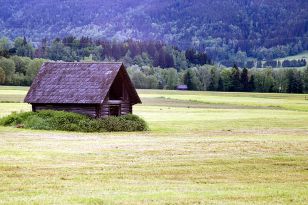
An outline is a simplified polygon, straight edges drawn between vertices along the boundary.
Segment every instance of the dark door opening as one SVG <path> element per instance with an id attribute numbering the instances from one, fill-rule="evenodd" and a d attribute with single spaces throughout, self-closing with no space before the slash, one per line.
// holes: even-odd
<path id="1" fill-rule="evenodd" d="M 111 116 L 120 116 L 120 105 L 110 105 L 109 109 L 110 115 Z"/>

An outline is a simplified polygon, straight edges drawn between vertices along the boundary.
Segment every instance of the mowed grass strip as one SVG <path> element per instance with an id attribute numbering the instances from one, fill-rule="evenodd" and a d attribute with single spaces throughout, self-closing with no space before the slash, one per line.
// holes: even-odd
<path id="1" fill-rule="evenodd" d="M 15 86 L 17 87 L 9 86 L 0 86 L 0 103 L 18 103 L 23 102 L 25 96 L 28 90 L 28 87 L 21 87 Z"/>
<path id="2" fill-rule="evenodd" d="M 25 111 L 24 112 L 32 110 L 31 109 L 31 105 L 24 103 L 0 103 L 0 117 L 6 116 L 12 113 L 13 112 L 21 112 Z"/>
<path id="3" fill-rule="evenodd" d="M 10 128 L 2 128 L 0 137 L 5 140 L 1 141 L 0 164 L 1 179 L 0 184 L 1 189 L 0 202 L 23 203 L 38 203 L 42 201 L 47 204 L 73 204 L 84 203 L 89 204 L 98 203 L 150 204 L 173 203 L 178 204 L 205 203 L 272 204 L 280 203 L 289 204 L 297 203 L 302 204 L 307 200 L 307 170 L 308 166 L 306 158 L 307 144 L 301 140 L 294 139 L 288 142 L 276 140 L 267 140 L 267 136 L 253 135 L 249 140 L 243 139 L 236 139 L 232 136 L 211 135 L 211 137 L 193 136 L 159 136 L 151 133 L 144 135 L 139 133 L 122 136 L 108 134 L 104 136 L 97 134 L 78 134 L 39 132 L 30 133 L 22 131 L 18 131 L 8 136 L 6 134 Z"/>
<path id="4" fill-rule="evenodd" d="M 151 131 L 139 133 L 94 133 L 90 134 L 41 131 L 34 131 L 0 126 L 0 204 L 306 204 L 308 199 L 308 116 L 304 95 L 242 93 L 195 92 L 139 90 L 143 103 L 134 107 L 134 112 L 142 117 L 149 123 Z M 0 103 L 0 115 L 4 116 L 13 111 L 30 110 L 31 106 L 24 103 Z M 1 89 L 0 96 L 6 97 L 8 92 L 15 95 L 15 89 L 19 99 L 23 99 L 27 88 L 14 88 L 6 87 Z"/>
<path id="5" fill-rule="evenodd" d="M 284 129 L 308 129 L 308 116 L 307 112 L 292 111 L 286 110 L 251 109 L 230 109 L 222 108 L 224 109 L 214 108 L 189 108 L 157 106 L 136 106 L 136 113 L 148 121 L 152 131 L 173 132 L 200 132 L 210 130 L 227 130 L 232 131 L 242 129 L 247 130 L 252 129 L 256 130 L 259 129 L 271 129 L 275 128 Z"/>
<path id="6" fill-rule="evenodd" d="M 158 92 L 152 91 L 141 91 L 143 98 L 163 98 L 175 100 L 182 100 L 202 103 L 209 104 L 234 105 L 243 107 L 248 106 L 256 108 L 261 108 L 284 109 L 300 111 L 308 111 L 308 94 L 296 94 L 258 93 L 236 93 L 214 92 L 193 92 L 189 91 L 185 92 L 173 91 L 162 91 Z"/>
<path id="7" fill-rule="evenodd" d="M 240 108 L 256 108 L 285 109 L 303 111 L 308 111 L 308 94 L 296 94 L 274 93 L 246 93 L 214 92 L 186 91 L 160 90 L 137 90 L 143 101 L 144 101 L 149 105 L 163 105 L 172 104 L 175 106 L 183 106 L 186 101 L 186 106 L 190 106 L 194 107 L 199 106 L 210 106 L 208 105 L 225 107 L 225 106 Z M 0 102 L 22 102 L 27 92 L 28 87 L 20 87 L 0 86 Z M 173 103 L 172 101 L 176 100 L 177 102 Z"/>

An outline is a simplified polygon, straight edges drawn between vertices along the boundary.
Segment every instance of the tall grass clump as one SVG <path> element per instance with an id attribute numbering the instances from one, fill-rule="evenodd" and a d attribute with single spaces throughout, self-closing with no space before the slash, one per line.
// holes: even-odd
<path id="1" fill-rule="evenodd" d="M 12 113 L 11 115 L 4 117 L 0 119 L 0 125 L 5 126 L 12 126 L 22 128 L 44 130 L 54 130 L 69 131 L 92 132 L 120 132 L 145 131 L 149 129 L 146 122 L 138 116 L 130 114 L 128 115 L 117 117 L 109 117 L 101 119 L 94 119 L 80 114 L 68 112 L 61 111 L 43 110 L 45 111 L 32 112 Z"/>

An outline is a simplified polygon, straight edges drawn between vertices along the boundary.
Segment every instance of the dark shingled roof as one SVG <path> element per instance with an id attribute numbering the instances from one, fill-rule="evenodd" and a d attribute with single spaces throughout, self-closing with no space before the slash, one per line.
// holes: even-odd
<path id="1" fill-rule="evenodd" d="M 43 64 L 32 84 L 30 89 L 25 99 L 25 102 L 30 103 L 59 103 L 94 104 L 99 104 L 103 102 L 111 86 L 119 71 L 124 72 L 124 74 L 127 78 L 127 88 L 130 94 L 132 104 L 141 103 L 140 99 L 122 63 L 76 63 L 48 62 Z"/>

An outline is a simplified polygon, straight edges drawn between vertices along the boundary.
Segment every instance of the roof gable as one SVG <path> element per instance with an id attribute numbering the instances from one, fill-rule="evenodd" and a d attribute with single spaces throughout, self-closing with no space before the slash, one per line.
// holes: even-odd
<path id="1" fill-rule="evenodd" d="M 30 89 L 25 99 L 25 102 L 30 103 L 65 103 L 88 104 L 99 104 L 103 102 L 116 76 L 122 67 L 127 75 L 126 71 L 122 63 L 57 63 L 49 62 L 43 64 L 32 84 Z M 128 76 L 128 87 L 133 92 L 134 100 L 133 104 L 141 102 Z"/>
<path id="2" fill-rule="evenodd" d="M 127 80 L 124 81 L 124 85 L 127 90 L 128 94 L 129 94 L 130 100 L 133 104 L 141 103 L 141 101 L 133 84 L 124 66 L 121 66 L 121 67 L 117 75 L 122 75 L 122 78 Z"/>

